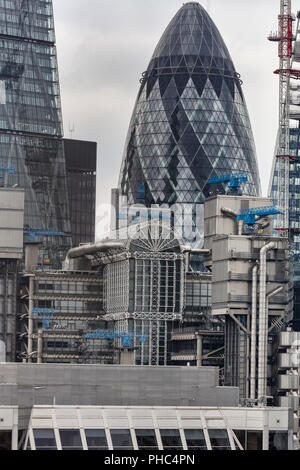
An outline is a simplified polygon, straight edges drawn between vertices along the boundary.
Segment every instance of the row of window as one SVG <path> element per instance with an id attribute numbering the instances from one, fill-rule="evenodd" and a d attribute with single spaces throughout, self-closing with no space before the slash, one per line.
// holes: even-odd
<path id="1" fill-rule="evenodd" d="M 54 37 L 54 36 L 51 30 L 46 29 L 42 29 L 41 31 L 36 30 L 32 31 L 32 38 L 37 40 L 46 41 L 52 41 L 53 43 Z M 12 36 L 18 37 L 22 36 L 20 34 L 20 27 L 14 27 L 7 24 L 6 27 L 5 34 Z"/>
<path id="2" fill-rule="evenodd" d="M 34 429 L 33 431 L 35 450 L 55 450 L 61 446 L 62 450 L 81 450 L 87 446 L 88 450 L 107 450 L 112 447 L 115 450 L 134 450 L 133 439 L 136 439 L 137 445 L 139 450 L 144 450 L 159 449 L 159 439 L 164 450 L 172 450 L 183 449 L 185 445 L 182 441 L 180 433 L 178 429 L 162 429 L 158 430 L 150 429 L 135 429 L 134 434 L 128 429 L 110 429 L 109 431 L 104 429 L 85 429 L 82 437 L 79 429 L 60 429 L 59 432 L 60 445 L 58 445 L 54 429 Z M 184 429 L 184 436 L 187 448 L 191 450 L 207 450 L 207 443 L 203 429 Z M 227 431 L 226 429 L 208 430 L 209 439 L 212 450 L 220 450 L 231 449 Z M 26 450 L 32 450 L 30 440 L 28 440 Z M 86 445 L 82 442 L 86 439 Z"/>
<path id="3" fill-rule="evenodd" d="M 57 282 L 53 283 L 47 282 L 39 282 L 36 286 L 36 291 L 39 292 L 46 291 L 60 293 L 58 294 L 67 293 L 85 293 L 90 294 L 88 293 L 94 292 L 95 294 L 99 294 L 100 284 L 101 286 L 101 281 L 98 280 L 86 282 L 79 282 L 75 280 L 72 282 Z"/>

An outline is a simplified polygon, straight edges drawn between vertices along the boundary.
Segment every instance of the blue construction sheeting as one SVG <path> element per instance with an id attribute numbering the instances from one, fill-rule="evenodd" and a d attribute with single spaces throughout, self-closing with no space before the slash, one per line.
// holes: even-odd
<path id="1" fill-rule="evenodd" d="M 109 339 L 107 340 L 116 339 L 121 339 L 122 341 L 122 347 L 131 347 L 131 342 L 134 337 L 138 338 L 140 342 L 145 342 L 146 340 L 146 334 L 145 336 L 142 332 L 134 331 L 126 331 L 122 332 L 110 330 L 96 330 L 92 332 L 85 335 L 86 340 L 87 339 Z"/>

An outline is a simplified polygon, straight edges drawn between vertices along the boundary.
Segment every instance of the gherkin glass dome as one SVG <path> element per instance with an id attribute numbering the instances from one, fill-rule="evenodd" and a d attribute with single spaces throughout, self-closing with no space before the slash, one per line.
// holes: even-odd
<path id="1" fill-rule="evenodd" d="M 232 60 L 225 44 L 217 28 L 203 7 L 199 3 L 191 2 L 183 5 L 168 26 L 158 44 L 151 59 L 147 71 L 143 73 L 140 88 L 130 124 L 125 146 L 119 181 L 120 194 L 127 197 L 128 204 L 133 204 L 139 201 L 138 195 L 141 187 L 144 187 L 145 204 L 174 205 L 182 205 L 191 215 L 188 231 L 193 232 L 189 239 L 201 245 L 203 237 L 203 211 L 196 210 L 196 206 L 202 206 L 211 189 L 207 182 L 211 177 L 223 174 L 242 172 L 248 177 L 248 182 L 242 184 L 243 194 L 255 196 L 260 195 L 260 185 L 255 148 L 250 122 L 241 85 L 240 76 L 235 70 Z M 224 193 L 225 185 L 220 183 L 217 188 L 219 192 Z"/>

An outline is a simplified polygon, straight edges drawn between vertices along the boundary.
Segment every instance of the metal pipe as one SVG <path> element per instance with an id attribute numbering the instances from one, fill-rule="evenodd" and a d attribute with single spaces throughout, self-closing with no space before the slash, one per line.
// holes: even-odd
<path id="1" fill-rule="evenodd" d="M 37 363 L 40 364 L 42 363 L 42 359 L 43 341 L 43 330 L 39 328 L 38 333 L 37 351 Z"/>
<path id="2" fill-rule="evenodd" d="M 251 327 L 251 342 L 250 365 L 250 398 L 255 400 L 255 393 L 256 371 L 256 352 L 257 318 L 257 281 L 258 265 L 256 264 L 252 270 L 252 304 Z"/>
<path id="3" fill-rule="evenodd" d="M 243 229 L 243 222 L 244 221 L 240 220 L 238 222 L 238 235 L 242 235 Z"/>
<path id="4" fill-rule="evenodd" d="M 112 240 L 108 240 L 106 241 L 101 241 L 94 244 L 90 244 L 84 245 L 70 249 L 65 259 L 64 267 L 67 271 L 69 269 L 70 261 L 71 259 L 83 257 L 87 255 L 91 255 L 101 251 L 107 251 L 113 249 L 120 249 L 125 248 L 125 243 L 120 241 Z"/>
<path id="5" fill-rule="evenodd" d="M 267 369 L 268 349 L 268 338 L 269 334 L 268 315 L 268 311 L 269 299 L 276 295 L 283 290 L 283 286 L 279 286 L 268 294 L 267 293 L 266 300 L 266 306 L 265 327 L 265 353 L 264 362 L 266 370 L 266 372 L 264 375 L 264 390 L 267 391 Z"/>
<path id="6" fill-rule="evenodd" d="M 276 247 L 275 242 L 270 242 L 262 247 L 260 251 L 260 280 L 259 303 L 259 325 L 258 348 L 258 393 L 257 398 L 260 399 L 266 395 L 265 379 L 267 366 L 266 368 L 265 359 L 266 356 L 265 351 L 267 346 L 266 343 L 266 320 L 267 322 L 266 314 L 266 267 L 267 263 L 266 260 L 267 252 L 272 249 Z"/>
<path id="7" fill-rule="evenodd" d="M 32 362 L 32 358 L 31 354 L 33 350 L 33 312 L 32 314 L 33 306 L 33 296 L 34 292 L 33 285 L 33 278 L 31 275 L 29 278 L 29 293 L 28 314 L 28 348 L 27 346 L 28 362 L 30 363 Z"/>
<path id="8" fill-rule="evenodd" d="M 208 255 L 212 252 L 211 251 L 210 249 L 192 249 L 191 252 L 191 254 L 197 254 Z"/>
<path id="9" fill-rule="evenodd" d="M 197 367 L 201 367 L 202 365 L 202 335 L 200 333 L 196 332 L 195 335 L 196 335 L 197 343 Z"/>
<path id="10" fill-rule="evenodd" d="M 224 207 L 222 207 L 221 210 L 221 212 L 225 214 L 226 215 L 227 215 L 236 219 L 236 218 L 238 214 L 238 213 L 231 209 Z"/>
<path id="11" fill-rule="evenodd" d="M 212 250 L 206 249 L 192 249 L 191 246 L 183 245 L 181 247 L 181 251 L 185 256 L 185 266 L 186 272 L 188 272 L 190 267 L 190 258 L 191 254 L 197 254 L 206 255 L 210 255 L 211 251 Z"/>
<path id="12" fill-rule="evenodd" d="M 240 225 L 238 220 L 237 219 L 238 213 L 231 209 L 224 207 L 222 207 L 221 210 L 221 212 L 225 215 L 234 219 L 236 227 L 236 234 L 237 234 L 241 235 L 240 230 Z M 243 221 L 241 221 L 242 223 L 243 225 Z"/>

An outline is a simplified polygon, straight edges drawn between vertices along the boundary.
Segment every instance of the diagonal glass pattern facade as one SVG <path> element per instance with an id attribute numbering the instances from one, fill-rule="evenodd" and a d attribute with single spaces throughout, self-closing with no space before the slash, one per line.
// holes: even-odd
<path id="1" fill-rule="evenodd" d="M 0 169 L 14 168 L 14 174 L 3 171 L 2 184 L 16 184 L 25 189 L 25 227 L 51 232 L 64 232 L 66 236 L 52 236 L 35 237 L 42 242 L 40 252 L 40 262 L 58 268 L 65 253 L 71 244 L 65 161 L 62 137 L 63 133 L 58 72 L 56 52 L 52 0 L 0 0 Z"/>
<path id="2" fill-rule="evenodd" d="M 211 189 L 206 181 L 212 176 L 237 172 L 244 172 L 248 177 L 248 183 L 243 184 L 243 192 L 248 195 L 259 196 L 260 186 L 255 149 L 251 127 L 239 76 L 236 72 L 228 51 L 218 30 L 207 13 L 198 3 L 191 2 L 185 4 L 175 16 L 165 31 L 156 48 L 147 70 L 143 75 L 140 88 L 130 124 L 123 157 L 119 181 L 119 188 L 121 195 L 126 196 L 128 204 L 138 203 L 138 192 L 141 185 L 145 187 L 145 202 L 147 206 L 153 204 L 181 205 L 189 213 L 188 222 L 185 222 L 185 232 L 181 230 L 179 234 L 189 233 L 189 239 L 201 245 L 203 236 L 203 217 L 202 204 Z M 182 223 L 182 218 L 175 215 L 175 229 Z M 220 183 L 217 189 L 222 193 L 226 187 Z"/>

